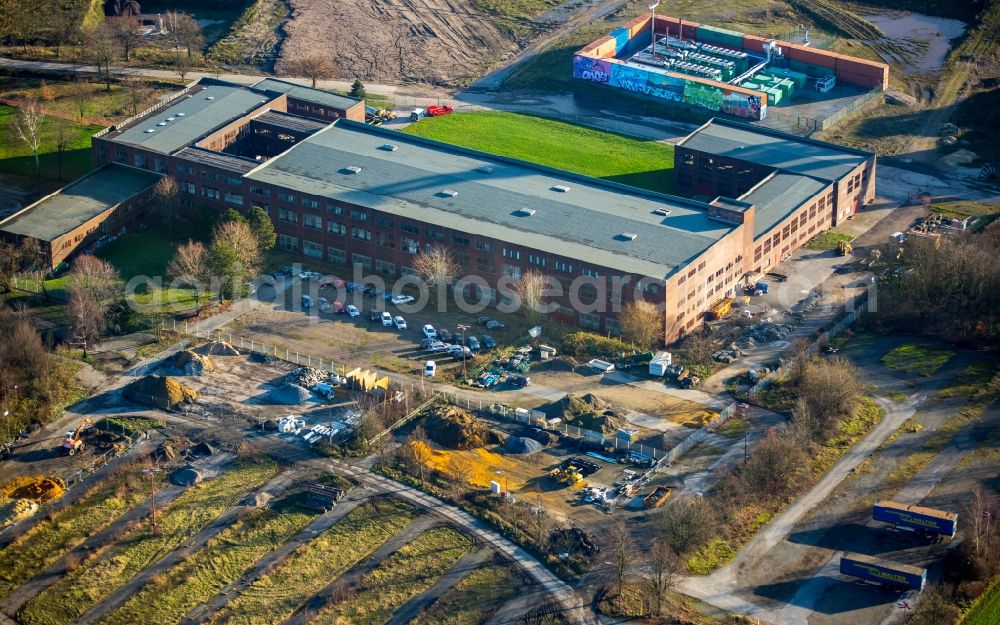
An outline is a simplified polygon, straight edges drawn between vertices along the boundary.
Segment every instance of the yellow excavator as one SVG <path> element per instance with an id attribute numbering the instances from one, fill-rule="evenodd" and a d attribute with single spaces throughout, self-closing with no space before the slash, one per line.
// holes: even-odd
<path id="1" fill-rule="evenodd" d="M 86 445 L 81 436 L 83 431 L 93 424 L 92 418 L 84 418 L 76 428 L 67 432 L 64 438 L 61 446 L 62 454 L 72 456 L 85 450 Z"/>
<path id="2" fill-rule="evenodd" d="M 550 476 L 556 481 L 572 487 L 584 480 L 582 473 L 574 466 L 565 466 L 567 467 L 554 469 L 550 472 Z"/>

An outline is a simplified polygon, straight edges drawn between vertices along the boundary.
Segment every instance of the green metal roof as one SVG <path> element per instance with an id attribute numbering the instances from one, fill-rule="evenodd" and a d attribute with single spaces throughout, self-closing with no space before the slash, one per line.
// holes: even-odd
<path id="1" fill-rule="evenodd" d="M 676 145 L 703 152 L 738 159 L 831 181 L 836 181 L 867 160 L 872 154 L 833 144 L 800 137 L 761 127 L 713 118 Z"/>
<path id="2" fill-rule="evenodd" d="M 263 105 L 273 97 L 238 85 L 203 80 L 190 94 L 180 97 L 172 104 L 134 123 L 126 129 L 107 134 L 105 138 L 111 141 L 139 146 L 145 149 L 164 154 L 170 154 L 193 143 L 213 131 Z"/>
<path id="3" fill-rule="evenodd" d="M 663 278 L 707 249 L 733 228 L 707 218 L 707 204 L 569 173 L 344 120 L 340 120 L 245 175 L 249 179 L 281 186 L 308 194 L 345 201 L 462 232 L 469 232 L 633 274 Z M 668 215 L 655 214 L 656 210 L 670 211 Z"/>
<path id="4" fill-rule="evenodd" d="M 267 78 L 255 84 L 254 88 L 287 94 L 291 98 L 307 102 L 314 103 L 344 110 L 348 109 L 362 101 L 362 100 L 337 94 L 331 92 L 273 78 Z"/>
<path id="5" fill-rule="evenodd" d="M 756 238 L 766 233 L 800 207 L 821 192 L 821 191 L 831 183 L 806 176 L 778 171 L 740 198 L 741 200 L 755 205 L 755 214 L 754 218 L 755 228 L 754 237 Z"/>
<path id="6" fill-rule="evenodd" d="M 109 164 L 94 171 L 64 188 L 30 205 L 0 223 L 0 230 L 45 241 L 51 241 L 75 229 L 114 206 L 153 186 L 162 175 L 156 173 L 119 164 Z"/>

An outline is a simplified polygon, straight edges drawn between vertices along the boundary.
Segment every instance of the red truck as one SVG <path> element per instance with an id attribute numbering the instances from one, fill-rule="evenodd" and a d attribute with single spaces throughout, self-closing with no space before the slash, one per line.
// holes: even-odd
<path id="1" fill-rule="evenodd" d="M 453 112 L 453 107 L 446 105 L 443 106 L 429 105 L 426 110 L 426 114 L 431 117 L 441 116 L 449 114 Z"/>

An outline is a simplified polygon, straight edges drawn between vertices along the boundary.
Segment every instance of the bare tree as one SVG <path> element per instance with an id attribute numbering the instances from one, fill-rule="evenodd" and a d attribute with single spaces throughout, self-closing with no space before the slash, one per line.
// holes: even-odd
<path id="1" fill-rule="evenodd" d="M 87 348 L 98 340 L 104 332 L 107 326 L 107 321 L 104 310 L 99 304 L 93 294 L 84 289 L 76 288 L 69 288 L 68 312 L 72 322 L 73 331 L 76 338 L 83 343 L 83 357 L 87 357 Z"/>
<path id="2" fill-rule="evenodd" d="M 536 489 L 534 500 L 534 504 L 531 509 L 531 516 L 530 523 L 532 527 L 535 542 L 537 547 L 542 550 L 546 549 L 549 535 L 553 526 L 552 518 L 543 507 L 541 495 Z"/>
<path id="3" fill-rule="evenodd" d="M 36 178 L 40 173 L 40 162 L 41 132 L 45 117 L 42 107 L 37 100 L 30 100 L 20 107 L 14 124 L 14 130 L 19 141 L 25 145 L 31 152 L 34 158 Z"/>
<path id="4" fill-rule="evenodd" d="M 702 497 L 686 497 L 675 499 L 662 508 L 656 520 L 657 536 L 679 554 L 684 555 L 701 547 L 712 535 L 715 529 L 716 517 L 711 507 Z"/>
<path id="5" fill-rule="evenodd" d="M 515 285 L 515 291 L 519 300 L 525 311 L 526 316 L 530 324 L 535 325 L 545 310 L 545 300 L 550 284 L 550 277 L 532 269 L 522 274 Z"/>
<path id="6" fill-rule="evenodd" d="M 430 449 L 426 432 L 421 425 L 417 425 L 411 433 L 409 439 L 407 446 L 408 455 L 411 465 L 411 470 L 417 471 L 421 486 L 424 489 L 427 465 L 430 458 Z"/>
<path id="7" fill-rule="evenodd" d="M 307 78 L 311 80 L 311 86 L 315 88 L 318 80 L 327 80 L 332 78 L 337 74 L 337 69 L 331 58 L 323 54 L 315 53 L 291 61 L 285 64 L 284 68 L 288 75 Z"/>
<path id="8" fill-rule="evenodd" d="M 972 529 L 973 547 L 976 554 L 980 556 L 987 556 L 991 549 L 991 538 L 997 521 L 996 517 L 1000 514 L 997 498 L 993 493 L 985 491 L 980 487 L 976 487 L 972 491 L 966 506 Z"/>
<path id="9" fill-rule="evenodd" d="M 85 116 L 91 101 L 91 90 L 83 79 L 82 76 L 78 75 L 70 90 L 70 96 L 79 122 L 83 122 Z"/>
<path id="10" fill-rule="evenodd" d="M 190 57 L 179 54 L 177 54 L 175 58 L 174 65 L 175 70 L 181 80 L 185 80 L 187 75 L 191 69 L 191 64 Z"/>
<path id="11" fill-rule="evenodd" d="M 141 14 L 141 6 L 139 0 L 114 0 L 112 6 L 113 12 L 115 16 L 137 16 Z"/>
<path id="12" fill-rule="evenodd" d="M 84 38 L 88 58 L 98 67 L 98 76 L 103 75 L 107 91 L 111 92 L 111 65 L 117 58 L 115 39 L 106 21 L 100 25 L 84 33 Z"/>
<path id="13" fill-rule="evenodd" d="M 168 238 L 172 238 L 172 229 L 179 203 L 178 200 L 180 191 L 177 179 L 170 175 L 160 178 L 154 186 L 153 191 L 153 195 L 155 211 L 162 222 L 167 226 Z"/>
<path id="14" fill-rule="evenodd" d="M 467 489 L 469 482 L 474 470 L 474 465 L 469 459 L 460 455 L 454 454 L 449 458 L 448 469 L 448 473 L 450 474 L 455 491 L 454 496 L 460 495 Z"/>
<path id="15" fill-rule="evenodd" d="M 624 585 L 635 561 L 637 554 L 637 550 L 631 530 L 623 518 L 619 518 L 611 525 L 608 535 L 609 556 L 615 578 L 617 593 L 616 599 L 620 607 L 623 597 Z"/>
<path id="16" fill-rule="evenodd" d="M 121 48 L 125 62 L 129 61 L 131 53 L 139 44 L 142 38 L 143 29 L 141 23 L 138 18 L 133 15 L 120 15 L 108 18 L 104 21 L 110 34 Z"/>
<path id="17" fill-rule="evenodd" d="M 57 156 L 57 168 L 59 181 L 63 179 L 63 172 L 64 156 L 75 136 L 66 120 L 53 117 L 51 121 L 52 130 L 50 134 L 53 146 L 55 148 Z"/>
<path id="18" fill-rule="evenodd" d="M 210 273 L 208 253 L 203 243 L 190 241 L 179 246 L 175 255 L 168 265 L 167 270 L 170 275 L 186 284 L 193 292 L 198 310 L 200 311 L 201 300 L 208 292 Z"/>
<path id="19" fill-rule="evenodd" d="M 765 499 L 773 497 L 781 497 L 792 491 L 796 483 L 801 477 L 801 467 L 806 465 L 808 459 L 802 446 L 791 437 L 781 436 L 772 429 L 760 442 L 741 467 L 739 473 L 741 481 L 748 492 Z"/>
<path id="20" fill-rule="evenodd" d="M 130 115 L 134 116 L 138 114 L 139 108 L 146 100 L 150 91 L 144 80 L 138 76 L 128 76 L 119 81 L 126 93 L 127 99 L 130 109 Z"/>
<path id="21" fill-rule="evenodd" d="M 57 8 L 55 15 L 52 16 L 51 29 L 52 39 L 55 46 L 56 57 L 61 58 L 62 47 L 78 41 L 80 34 L 80 27 L 79 18 L 70 11 Z"/>
<path id="22" fill-rule="evenodd" d="M 852 415 L 858 404 L 862 388 L 860 377 L 856 369 L 848 360 L 841 358 L 815 359 L 806 366 L 799 388 L 800 397 L 804 400 L 814 421 L 813 437 L 821 437 L 827 434 L 843 419 Z"/>
<path id="23" fill-rule="evenodd" d="M 91 294 L 98 305 L 104 310 L 121 299 L 123 292 L 123 284 L 120 273 L 109 263 L 87 253 L 76 258 L 68 275 L 66 281 L 68 289 L 76 289 L 85 291 Z"/>
<path id="24" fill-rule="evenodd" d="M 443 246 L 435 246 L 427 250 L 421 250 L 414 259 L 413 266 L 417 273 L 426 280 L 428 284 L 435 287 L 438 291 L 439 300 L 446 292 L 453 279 L 460 273 L 460 267 L 449 249 Z"/>
<path id="25" fill-rule="evenodd" d="M 21 262 L 19 246 L 7 240 L 0 239 L 0 292 L 7 293 L 13 291 L 13 286 L 14 278 L 20 268 Z"/>
<path id="26" fill-rule="evenodd" d="M 201 27 L 191 14 L 173 11 L 168 11 L 163 16 L 164 29 L 177 55 L 183 47 L 186 51 L 187 60 L 192 59 L 193 49 L 204 47 L 205 41 Z"/>
<path id="27" fill-rule="evenodd" d="M 653 303 L 643 300 L 627 303 L 618 317 L 621 328 L 623 340 L 643 348 L 649 348 L 662 343 L 664 335 L 664 316 Z"/>
<path id="28" fill-rule="evenodd" d="M 681 347 L 687 355 L 693 362 L 702 364 L 710 362 L 715 345 L 714 341 L 708 333 L 701 328 L 698 328 L 683 339 L 681 343 Z"/>
<path id="29" fill-rule="evenodd" d="M 663 614 L 663 601 L 665 594 L 676 585 L 683 571 L 683 563 L 678 555 L 664 540 L 654 539 L 648 553 L 648 557 L 642 575 L 648 594 L 652 597 L 654 615 L 659 616 Z"/>

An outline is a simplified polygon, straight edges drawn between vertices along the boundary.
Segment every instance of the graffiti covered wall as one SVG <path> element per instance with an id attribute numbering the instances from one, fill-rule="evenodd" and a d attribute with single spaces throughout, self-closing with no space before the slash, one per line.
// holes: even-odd
<path id="1" fill-rule="evenodd" d="M 603 83 L 608 83 L 610 76 L 611 68 L 611 64 L 608 60 L 595 58 L 581 55 L 574 55 L 573 70 L 573 77 L 575 78 Z"/>

